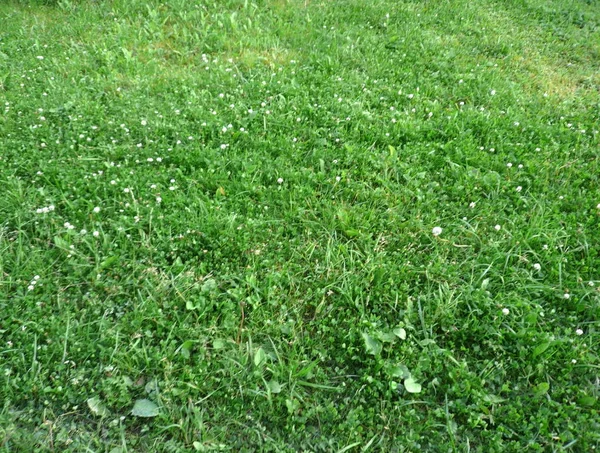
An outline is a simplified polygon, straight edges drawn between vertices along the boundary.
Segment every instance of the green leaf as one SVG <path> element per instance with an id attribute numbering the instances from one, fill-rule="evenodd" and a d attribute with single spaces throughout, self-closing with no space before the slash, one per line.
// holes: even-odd
<path id="1" fill-rule="evenodd" d="M 158 406 L 153 402 L 147 399 L 138 399 L 135 403 L 131 413 L 137 417 L 143 417 L 148 418 L 158 416 L 159 412 Z"/>
<path id="2" fill-rule="evenodd" d="M 203 446 L 200 442 L 196 441 L 194 441 L 192 445 L 196 451 L 201 451 L 203 450 Z"/>
<path id="3" fill-rule="evenodd" d="M 505 399 L 493 394 L 485 394 L 482 399 L 486 402 L 490 404 L 498 404 L 503 402 L 507 400 Z"/>
<path id="4" fill-rule="evenodd" d="M 420 393 L 422 389 L 422 386 L 415 381 L 412 377 L 411 377 L 404 379 L 404 386 L 407 392 L 412 393 Z"/>
<path id="5" fill-rule="evenodd" d="M 548 341 L 540 344 L 534 348 L 533 353 L 533 358 L 534 358 L 542 354 L 550 347 L 552 343 Z"/>
<path id="6" fill-rule="evenodd" d="M 489 285 L 491 279 L 487 278 L 483 280 L 481 284 L 481 288 L 482 290 L 486 290 Z"/>
<path id="7" fill-rule="evenodd" d="M 191 355 L 191 351 L 193 347 L 193 341 L 189 340 L 187 340 L 181 345 L 180 350 L 181 355 L 186 359 L 189 359 Z"/>
<path id="8" fill-rule="evenodd" d="M 272 380 L 268 382 L 268 387 L 271 393 L 276 394 L 280 393 L 282 389 L 281 383 L 280 385 L 276 380 Z"/>
<path id="9" fill-rule="evenodd" d="M 68 242 L 60 237 L 59 236 L 55 236 L 54 238 L 54 242 L 57 248 L 62 249 L 65 251 L 69 251 L 69 242 Z"/>
<path id="10" fill-rule="evenodd" d="M 375 356 L 379 355 L 382 349 L 382 343 L 377 340 L 366 333 L 362 333 L 362 336 L 364 340 L 367 353 L 371 354 Z"/>
<path id="11" fill-rule="evenodd" d="M 93 414 L 101 417 L 108 416 L 110 412 L 98 397 L 92 397 L 87 400 L 87 404 L 90 410 Z"/>
<path id="12" fill-rule="evenodd" d="M 401 364 L 390 369 L 389 372 L 392 377 L 397 377 L 401 379 L 406 379 L 411 377 L 411 373 L 410 372 L 406 366 Z"/>
<path id="13" fill-rule="evenodd" d="M 385 342 L 394 342 L 396 339 L 396 335 L 392 333 L 384 332 L 377 332 L 377 337 L 380 341 Z"/>
<path id="14" fill-rule="evenodd" d="M 217 284 L 215 280 L 211 278 L 205 280 L 201 288 L 202 293 L 207 293 L 213 291 L 217 288 Z"/>
<path id="15" fill-rule="evenodd" d="M 255 352 L 254 357 L 254 365 L 258 367 L 264 364 L 266 360 L 267 356 L 263 348 L 260 348 Z"/>
<path id="16" fill-rule="evenodd" d="M 577 399 L 576 403 L 580 406 L 585 407 L 591 407 L 595 405 L 597 401 L 596 397 L 590 396 L 585 396 Z"/>
<path id="17" fill-rule="evenodd" d="M 405 340 L 407 337 L 406 329 L 398 327 L 400 328 L 394 328 L 393 332 L 396 336 L 402 340 Z"/>
<path id="18" fill-rule="evenodd" d="M 540 382 L 540 383 L 536 385 L 533 389 L 534 395 L 539 397 L 545 395 L 548 391 L 550 387 L 549 383 L 545 382 Z"/>
<path id="19" fill-rule="evenodd" d="M 119 258 L 119 256 L 118 256 L 114 255 L 116 256 L 111 256 L 106 259 L 100 264 L 100 268 L 105 269 L 112 266 L 112 265 L 116 263 Z"/>

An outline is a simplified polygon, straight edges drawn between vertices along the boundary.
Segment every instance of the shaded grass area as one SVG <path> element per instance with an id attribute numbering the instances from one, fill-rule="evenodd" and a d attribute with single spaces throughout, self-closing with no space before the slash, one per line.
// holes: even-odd
<path id="1" fill-rule="evenodd" d="M 593 4 L 555 1 L 399 2 L 234 1 L 193 3 L 173 0 L 165 2 L 16 2 L 0 5 L 0 123 L 2 192 L 0 198 L 0 331 L 2 356 L 0 446 L 7 451 L 302 451 L 589 451 L 598 445 L 598 318 L 599 314 L 598 185 L 598 11 Z M 148 418 L 131 415 L 136 400 L 151 401 L 159 412 Z"/>

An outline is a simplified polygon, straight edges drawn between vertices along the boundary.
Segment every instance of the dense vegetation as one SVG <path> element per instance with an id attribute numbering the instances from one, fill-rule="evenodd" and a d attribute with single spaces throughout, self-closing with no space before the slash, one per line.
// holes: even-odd
<path id="1" fill-rule="evenodd" d="M 56 451 L 90 452 L 261 451 L 512 452 L 591 451 L 600 445 L 600 189 L 600 9 L 594 0 L 459 0 L 448 2 L 381 0 L 131 0 L 32 2 L 21 0 L 0 3 L 0 402 L 0 449 L 7 452 Z"/>

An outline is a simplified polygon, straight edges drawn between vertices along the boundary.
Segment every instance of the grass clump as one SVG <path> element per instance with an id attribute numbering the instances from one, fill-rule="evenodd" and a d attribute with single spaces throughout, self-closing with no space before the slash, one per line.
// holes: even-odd
<path id="1" fill-rule="evenodd" d="M 600 298 L 599 214 L 598 10 L 588 2 L 477 0 L 434 5 L 416 2 L 237 1 L 192 3 L 181 1 L 62 2 L 10 2 L 0 5 L 0 180 L 0 308 L 1 370 L 0 447 L 5 451 L 469 451 L 593 451 L 600 443 L 598 366 Z"/>

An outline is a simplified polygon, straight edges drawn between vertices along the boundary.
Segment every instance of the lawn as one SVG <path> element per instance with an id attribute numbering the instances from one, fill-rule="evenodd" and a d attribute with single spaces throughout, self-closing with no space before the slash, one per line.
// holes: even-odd
<path id="1" fill-rule="evenodd" d="M 600 445 L 600 6 L 596 0 L 204 0 L 3 1 L 0 7 L 0 452 L 192 452 L 197 451 L 350 452 L 591 452 Z"/>

